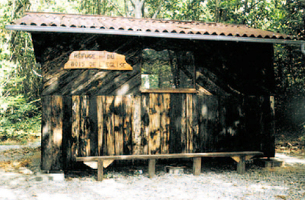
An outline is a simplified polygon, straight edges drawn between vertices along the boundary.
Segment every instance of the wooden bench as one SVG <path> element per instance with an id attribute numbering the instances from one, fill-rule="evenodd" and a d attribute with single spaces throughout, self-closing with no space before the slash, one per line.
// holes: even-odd
<path id="1" fill-rule="evenodd" d="M 198 176 L 201 172 L 201 157 L 230 157 L 237 162 L 237 173 L 241 174 L 245 173 L 245 161 L 253 157 L 254 156 L 263 155 L 263 152 L 253 151 L 247 151 L 243 152 L 222 152 L 200 153 L 191 153 L 169 154 L 165 154 L 143 155 L 125 155 L 103 156 L 81 157 L 76 157 L 76 161 L 80 161 L 87 162 L 97 161 L 98 165 L 97 164 L 98 174 L 98 181 L 103 181 L 103 160 L 124 160 L 149 159 L 148 168 L 149 177 L 152 178 L 155 174 L 155 167 L 156 159 L 184 158 L 193 158 L 193 174 Z"/>

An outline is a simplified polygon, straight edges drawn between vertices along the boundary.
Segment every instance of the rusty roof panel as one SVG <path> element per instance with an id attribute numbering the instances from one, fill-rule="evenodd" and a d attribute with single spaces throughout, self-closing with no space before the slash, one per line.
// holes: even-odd
<path id="1" fill-rule="evenodd" d="M 101 33 L 106 30 L 121 31 L 128 31 L 132 33 L 145 33 L 156 33 L 154 34 L 172 33 L 182 35 L 188 34 L 193 35 L 227 36 L 246 38 L 258 38 L 281 39 L 290 40 L 299 38 L 289 36 L 284 34 L 276 33 L 270 31 L 266 31 L 258 29 L 250 28 L 244 25 L 237 25 L 217 23 L 209 23 L 190 21 L 158 20 L 160 19 L 141 19 L 118 17 L 113 17 L 93 15 L 80 15 L 66 14 L 44 13 L 29 12 L 25 14 L 25 16 L 11 23 L 11 25 L 30 27 L 52 27 L 71 28 L 92 29 Z"/>

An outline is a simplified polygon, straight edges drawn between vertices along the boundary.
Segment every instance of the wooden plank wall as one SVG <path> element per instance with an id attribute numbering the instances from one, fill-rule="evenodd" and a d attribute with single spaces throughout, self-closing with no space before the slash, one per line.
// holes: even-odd
<path id="1" fill-rule="evenodd" d="M 42 170 L 59 170 L 63 169 L 62 150 L 63 126 L 63 105 L 62 96 L 47 96 L 42 98 L 42 106 L 44 111 L 42 115 L 42 161 L 41 166 Z"/>
<path id="2" fill-rule="evenodd" d="M 219 97 L 211 95 L 189 94 L 151 94 L 116 96 L 43 96 L 42 136 L 42 169 L 48 170 L 65 169 L 73 168 L 76 156 L 147 154 L 154 154 L 198 152 L 257 150 L 270 151 L 270 140 L 272 129 L 272 116 L 273 110 L 269 108 L 270 99 L 265 97 L 249 97 L 237 100 L 232 97 Z"/>

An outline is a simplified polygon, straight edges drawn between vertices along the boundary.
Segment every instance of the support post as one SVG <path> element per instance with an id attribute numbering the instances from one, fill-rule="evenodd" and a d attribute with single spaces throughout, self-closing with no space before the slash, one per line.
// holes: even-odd
<path id="1" fill-rule="evenodd" d="M 194 157 L 193 160 L 193 173 L 195 176 L 200 175 L 201 171 L 201 157 Z"/>
<path id="2" fill-rule="evenodd" d="M 238 163 L 237 164 L 237 173 L 242 174 L 246 173 L 245 172 L 245 156 L 240 156 L 240 159 Z"/>
<path id="3" fill-rule="evenodd" d="M 103 179 L 103 160 L 102 159 L 98 159 L 98 172 L 97 177 L 98 181 L 102 181 Z"/>
<path id="4" fill-rule="evenodd" d="M 156 159 L 149 159 L 149 167 L 148 165 L 149 178 L 150 178 L 154 177 L 155 173 L 155 167 Z"/>

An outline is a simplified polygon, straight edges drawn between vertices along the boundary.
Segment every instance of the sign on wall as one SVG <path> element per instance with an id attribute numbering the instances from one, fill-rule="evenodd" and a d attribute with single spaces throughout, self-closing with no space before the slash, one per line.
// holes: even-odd
<path id="1" fill-rule="evenodd" d="M 64 69 L 96 69 L 115 70 L 133 70 L 132 66 L 127 63 L 124 55 L 119 54 L 111 52 L 103 51 L 89 51 L 83 50 L 85 51 L 75 51 L 70 54 L 68 62 L 65 64 Z"/>

